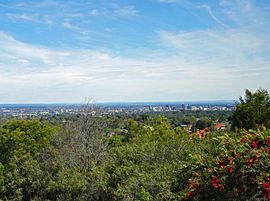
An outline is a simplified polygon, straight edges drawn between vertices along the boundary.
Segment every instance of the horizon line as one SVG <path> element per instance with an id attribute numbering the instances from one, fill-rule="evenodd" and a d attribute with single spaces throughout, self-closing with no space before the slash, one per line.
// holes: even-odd
<path id="1" fill-rule="evenodd" d="M 227 102 L 235 102 L 238 100 L 218 100 L 212 99 L 214 100 L 194 100 L 176 101 L 103 101 L 97 102 L 99 101 L 94 101 L 89 103 L 85 102 L 48 102 L 24 103 L 0 103 L 0 105 L 76 105 L 95 104 L 135 104 L 160 103 L 200 103 L 208 103 L 220 102 L 218 103 Z"/>

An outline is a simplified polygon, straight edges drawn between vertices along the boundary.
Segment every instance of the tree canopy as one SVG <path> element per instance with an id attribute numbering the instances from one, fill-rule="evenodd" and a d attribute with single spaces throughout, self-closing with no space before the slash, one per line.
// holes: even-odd
<path id="1" fill-rule="evenodd" d="M 56 122 L 47 123 L 43 120 L 13 120 L 0 124 L 0 201 L 14 200 L 19 201 L 41 200 L 68 201 L 78 200 L 97 201 L 117 200 L 134 201 L 150 201 L 175 200 L 190 201 L 194 200 L 221 201 L 263 201 L 270 200 L 270 131 L 265 129 L 253 130 L 238 130 L 234 131 L 210 129 L 203 137 L 180 126 L 184 123 L 202 128 L 216 121 L 208 116 L 185 117 L 175 116 L 168 117 L 159 115 L 145 116 L 137 118 L 92 115 L 92 113 L 85 113 L 68 120 L 55 128 Z M 235 127 L 248 129 L 259 126 L 266 126 L 269 112 L 269 96 L 266 90 L 260 90 L 254 93 L 247 90 L 245 99 L 241 97 L 233 117 Z"/>
<path id="2" fill-rule="evenodd" d="M 270 128 L 270 97 L 268 91 L 263 89 L 260 89 L 253 93 L 247 89 L 245 92 L 245 97 L 240 97 L 239 102 L 237 102 L 235 111 L 233 112 L 232 119 L 232 129 L 239 128 L 250 129 L 254 129 L 260 127 L 265 127 Z"/>

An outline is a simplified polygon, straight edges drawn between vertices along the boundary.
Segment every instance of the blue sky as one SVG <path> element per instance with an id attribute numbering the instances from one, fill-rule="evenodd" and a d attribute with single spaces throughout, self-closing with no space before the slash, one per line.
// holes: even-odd
<path id="1" fill-rule="evenodd" d="M 247 88 L 254 90 L 260 87 L 270 90 L 270 1 L 266 0 L 163 0 L 44 0 L 36 1 L 0 0 L 0 103 L 43 103 L 66 102 L 82 102 L 86 97 L 94 99 L 98 102 L 136 101 L 171 101 L 226 100 L 237 99 Z"/>

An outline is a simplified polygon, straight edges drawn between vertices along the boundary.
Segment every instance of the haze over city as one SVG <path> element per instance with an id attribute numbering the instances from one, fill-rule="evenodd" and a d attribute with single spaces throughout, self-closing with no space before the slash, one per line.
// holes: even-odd
<path id="1" fill-rule="evenodd" d="M 260 87 L 270 89 L 270 28 L 269 24 L 270 14 L 270 2 L 266 0 L 221 0 L 217 1 L 203 0 L 114 0 L 110 1 L 104 0 L 95 1 L 77 0 L 44 0 L 40 1 L 24 0 L 0 0 L 0 103 L 76 103 L 83 102 L 85 97 L 90 97 L 99 102 L 137 102 L 162 101 L 236 100 L 243 93 L 246 88 L 254 90 Z"/>

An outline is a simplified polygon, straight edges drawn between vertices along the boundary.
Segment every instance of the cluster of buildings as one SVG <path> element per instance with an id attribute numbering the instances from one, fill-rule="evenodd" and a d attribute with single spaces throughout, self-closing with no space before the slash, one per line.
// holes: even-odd
<path id="1" fill-rule="evenodd" d="M 79 112 L 79 108 L 73 107 L 75 106 L 55 105 L 40 105 L 36 104 L 38 105 L 0 105 L 0 115 L 3 116 L 21 117 L 22 118 L 26 117 L 41 116 L 51 115 L 66 114 L 75 114 Z"/>
<path id="2" fill-rule="evenodd" d="M 193 111 L 230 111 L 234 109 L 234 104 L 194 104 L 160 103 L 126 103 L 122 104 L 98 104 L 93 107 L 98 109 L 94 113 L 105 114 L 122 114 L 145 113 L 166 112 L 177 111 L 186 111 L 184 110 Z M 60 104 L 41 104 L 37 105 L 33 104 L 34 105 L 0 105 L 0 115 L 18 117 L 38 116 L 47 115 L 75 114 L 81 113 L 85 111 L 85 106 L 77 104 L 78 105 Z"/>
<path id="3" fill-rule="evenodd" d="M 217 123 L 213 125 L 214 126 L 203 128 L 205 129 L 197 130 L 196 134 L 200 135 L 199 136 L 199 137 L 203 137 L 209 132 L 215 130 L 223 130 L 227 129 L 227 125 L 222 123 Z"/>
<path id="4" fill-rule="evenodd" d="M 211 132 L 211 131 L 224 130 L 228 129 L 228 125 L 227 125 L 223 123 L 216 123 L 212 125 L 212 126 L 204 128 L 205 129 L 194 129 L 194 130 L 192 129 L 193 125 L 191 124 L 186 125 L 186 124 L 181 125 L 181 127 L 185 130 L 190 134 L 196 134 L 200 137 L 204 137 L 207 133 Z"/>
<path id="5" fill-rule="evenodd" d="M 182 104 L 180 105 L 174 105 L 158 106 L 154 106 L 151 108 L 153 112 L 154 111 L 179 111 L 183 110 L 200 111 L 231 111 L 234 109 L 234 105 L 230 104 L 212 105 L 196 105 L 186 104 Z"/>

